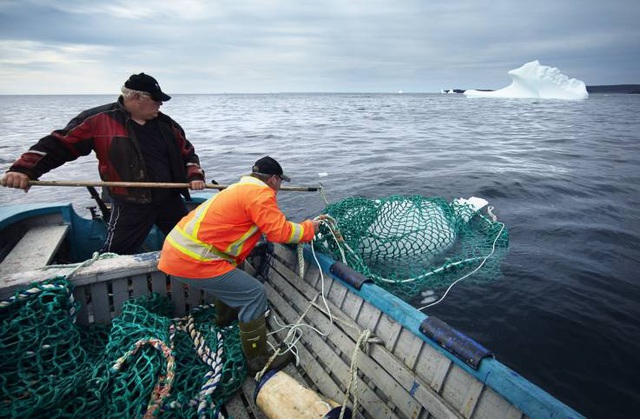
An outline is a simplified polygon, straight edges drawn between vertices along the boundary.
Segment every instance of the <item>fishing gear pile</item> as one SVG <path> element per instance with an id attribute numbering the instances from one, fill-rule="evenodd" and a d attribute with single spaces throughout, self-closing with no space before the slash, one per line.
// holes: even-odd
<path id="1" fill-rule="evenodd" d="M 379 199 L 351 197 L 327 206 L 323 212 L 328 215 L 313 243 L 316 249 L 343 262 L 372 280 L 378 285 L 403 298 L 410 300 L 425 290 L 437 290 L 448 286 L 458 279 L 473 272 L 469 280 L 478 283 L 496 279 L 500 276 L 500 257 L 508 245 L 508 232 L 503 223 L 497 221 L 489 208 L 487 216 L 478 210 L 488 203 L 480 198 L 458 199 L 451 203 L 439 197 L 407 196 L 395 195 Z"/>
<path id="2" fill-rule="evenodd" d="M 12 418 L 27 417 L 78 417 L 125 418 L 134 417 L 199 418 L 218 417 L 222 406 L 240 387 L 247 374 L 237 327 L 216 328 L 214 307 L 210 305 L 196 308 L 183 319 L 172 318 L 172 304 L 168 298 L 155 293 L 126 301 L 120 315 L 113 319 L 111 325 L 77 326 L 75 320 L 79 305 L 73 298 L 72 287 L 64 278 L 54 278 L 17 293 L 9 300 L 0 302 L 0 354 L 0 417 Z"/>

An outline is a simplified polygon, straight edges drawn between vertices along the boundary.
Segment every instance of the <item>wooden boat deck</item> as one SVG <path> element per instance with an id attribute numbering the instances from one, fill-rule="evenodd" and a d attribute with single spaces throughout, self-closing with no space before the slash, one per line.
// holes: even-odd
<path id="1" fill-rule="evenodd" d="M 527 416 L 460 368 L 434 348 L 359 296 L 350 292 L 345 285 L 324 274 L 316 266 L 308 266 L 302 281 L 297 274 L 297 259 L 294 253 L 282 247 L 277 247 L 266 286 L 273 313 L 270 322 L 275 329 L 278 324 L 292 324 L 298 322 L 301 313 L 308 311 L 302 322 L 326 333 L 326 337 L 311 331 L 305 333 L 299 347 L 300 363 L 304 368 L 298 368 L 305 385 L 342 404 L 347 386 L 351 380 L 350 370 L 355 348 L 359 341 L 370 333 L 367 355 L 357 355 L 358 383 L 356 394 L 361 410 L 358 417 L 375 418 L 522 418 Z M 332 322 L 322 302 L 323 289 L 331 314 Z M 278 338 L 285 338 L 283 331 Z"/>
<path id="2" fill-rule="evenodd" d="M 276 244 L 265 284 L 272 312 L 268 322 L 272 330 L 278 330 L 281 325 L 301 323 L 317 329 L 321 334 L 306 327 L 298 346 L 299 366 L 290 365 L 284 370 L 303 385 L 341 404 L 354 377 L 351 373 L 352 363 L 357 367 L 357 386 L 349 395 L 348 406 L 352 407 L 357 398 L 358 418 L 504 418 L 551 417 L 564 418 L 581 416 L 493 359 L 485 359 L 478 373 L 419 332 L 420 316 L 415 316 L 416 311 L 401 300 L 372 285 L 358 291 L 327 273 L 326 267 L 319 268 L 307 261 L 303 280 L 298 275 L 298 258 L 293 250 Z M 78 270 L 70 280 L 75 285 L 74 296 L 83 305 L 77 319 L 80 324 L 107 323 L 118 314 L 125 300 L 151 292 L 170 296 L 175 305 L 176 315 L 180 316 L 202 303 L 211 301 L 212 297 L 201 292 L 192 290 L 157 270 L 157 252 L 99 260 Z M 248 377 L 241 389 L 226 405 L 227 413 L 233 418 L 265 418 L 254 402 L 255 381 Z M 5 299 L 34 280 L 44 280 L 42 270 L 9 276 L 0 290 L 0 299 Z M 48 276 L 69 274 L 75 267 L 50 270 Z M 355 349 L 361 339 L 367 339 L 366 354 Z M 254 265 L 247 263 L 244 269 L 255 274 Z M 286 332 L 277 332 L 277 341 L 282 341 Z"/>

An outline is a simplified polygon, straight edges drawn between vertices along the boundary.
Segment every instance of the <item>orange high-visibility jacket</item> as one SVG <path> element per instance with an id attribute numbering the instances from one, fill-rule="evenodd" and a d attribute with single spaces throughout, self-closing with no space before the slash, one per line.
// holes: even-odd
<path id="1" fill-rule="evenodd" d="M 294 243 L 311 241 L 315 233 L 311 219 L 298 224 L 287 220 L 277 204 L 275 191 L 259 179 L 249 176 L 243 176 L 241 180 L 218 193 L 185 216 L 174 228 L 167 237 L 164 243 L 159 262 L 158 268 L 167 274 L 190 278 L 206 278 L 222 275 L 232 270 L 246 258 L 264 232 L 268 241 L 283 243 Z"/>

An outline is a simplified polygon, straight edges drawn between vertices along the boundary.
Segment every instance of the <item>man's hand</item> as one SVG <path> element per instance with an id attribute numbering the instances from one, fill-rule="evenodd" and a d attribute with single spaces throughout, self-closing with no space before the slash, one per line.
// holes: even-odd
<path id="1" fill-rule="evenodd" d="M 193 190 L 203 190 L 205 187 L 205 182 L 202 180 L 194 180 L 190 182 L 190 189 Z"/>
<path id="2" fill-rule="evenodd" d="M 30 188 L 29 182 L 29 178 L 26 174 L 19 172 L 7 172 L 4 177 L 0 180 L 0 184 L 5 187 L 20 189 L 24 190 L 26 193 Z"/>

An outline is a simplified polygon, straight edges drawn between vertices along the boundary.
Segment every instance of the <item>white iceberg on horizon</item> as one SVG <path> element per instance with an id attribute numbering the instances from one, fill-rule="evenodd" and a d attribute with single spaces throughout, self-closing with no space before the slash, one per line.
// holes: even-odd
<path id="1" fill-rule="evenodd" d="M 560 72 L 558 68 L 541 65 L 538 60 L 526 63 L 519 68 L 508 71 L 509 76 L 513 79 L 511 85 L 498 90 L 492 91 L 466 90 L 463 94 L 468 97 L 526 98 L 565 99 L 571 100 L 588 99 L 588 94 L 585 83 L 574 78 L 570 78 Z"/>

